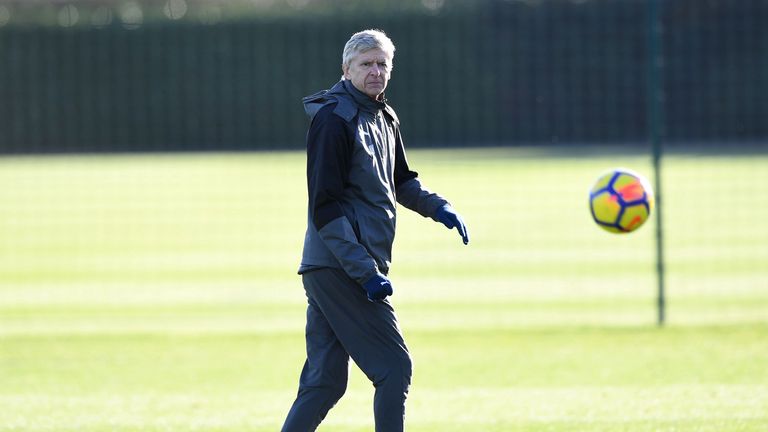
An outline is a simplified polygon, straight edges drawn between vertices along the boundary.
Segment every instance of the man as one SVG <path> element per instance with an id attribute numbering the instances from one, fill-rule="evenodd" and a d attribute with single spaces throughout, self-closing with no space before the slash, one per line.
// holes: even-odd
<path id="1" fill-rule="evenodd" d="M 425 189 L 407 163 L 397 116 L 383 96 L 391 73 L 395 47 L 382 31 L 366 30 L 353 35 L 343 49 L 342 80 L 331 88 L 303 99 L 305 110 L 312 120 L 307 136 L 308 223 L 300 269 L 308 301 L 306 331 L 307 358 L 301 374 L 298 394 L 283 426 L 282 432 L 306 432 L 315 430 L 331 408 L 345 393 L 348 376 L 348 364 L 350 356 L 375 386 L 374 409 L 376 432 L 403 431 L 405 403 L 411 377 L 411 360 L 388 296 L 393 294 L 393 285 L 387 277 L 394 237 L 397 203 L 457 230 L 466 245 L 470 239 L 462 219 L 442 197 Z"/>

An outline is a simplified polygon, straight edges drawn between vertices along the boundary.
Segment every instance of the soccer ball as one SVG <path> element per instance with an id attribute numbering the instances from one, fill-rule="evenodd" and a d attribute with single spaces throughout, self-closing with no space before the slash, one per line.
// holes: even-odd
<path id="1" fill-rule="evenodd" d="M 654 205 L 653 192 L 647 180 L 640 175 L 628 169 L 618 168 L 609 171 L 600 176 L 590 191 L 589 204 L 593 220 L 602 228 L 613 233 L 626 233 L 631 232 L 642 226 L 649 216 Z"/>

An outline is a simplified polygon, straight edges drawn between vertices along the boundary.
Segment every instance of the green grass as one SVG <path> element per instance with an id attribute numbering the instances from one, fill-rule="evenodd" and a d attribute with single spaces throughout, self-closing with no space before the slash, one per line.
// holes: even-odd
<path id="1" fill-rule="evenodd" d="M 604 233 L 591 222 L 585 203 L 589 186 L 605 168 L 627 166 L 650 175 L 648 157 L 602 150 L 580 157 L 553 149 L 410 151 L 410 160 L 429 187 L 448 196 L 468 222 L 473 242 L 465 248 L 456 233 L 403 209 L 400 214 L 392 275 L 396 291 L 393 300 L 416 365 L 406 418 L 409 431 L 765 431 L 768 427 L 768 203 L 763 188 L 768 182 L 767 155 L 714 156 L 679 153 L 668 156 L 663 163 L 669 325 L 655 328 L 654 221 L 626 237 Z M 276 431 L 294 398 L 303 356 L 304 295 L 296 273 L 306 217 L 303 154 L 289 153 L 34 157 L 0 158 L 0 431 Z M 322 425 L 325 431 L 372 431 L 372 387 L 354 366 L 349 391 Z"/>

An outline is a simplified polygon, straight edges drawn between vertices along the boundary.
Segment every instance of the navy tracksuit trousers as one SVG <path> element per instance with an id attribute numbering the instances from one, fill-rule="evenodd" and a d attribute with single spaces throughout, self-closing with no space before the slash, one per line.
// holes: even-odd
<path id="1" fill-rule="evenodd" d="M 308 300 L 306 332 L 307 358 L 301 374 L 298 394 L 283 425 L 282 432 L 309 432 L 315 430 L 328 412 L 345 393 L 348 377 L 348 364 L 350 356 L 375 386 L 374 409 L 375 432 L 398 432 L 404 429 L 405 402 L 410 384 L 412 369 L 411 360 L 391 304 L 387 300 L 380 302 L 370 302 L 361 286 L 353 280 L 341 269 L 323 268 L 303 274 L 303 282 Z"/>

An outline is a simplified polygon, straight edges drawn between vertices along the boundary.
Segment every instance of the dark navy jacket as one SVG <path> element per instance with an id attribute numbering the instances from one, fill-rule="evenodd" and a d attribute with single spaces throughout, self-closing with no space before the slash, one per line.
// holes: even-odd
<path id="1" fill-rule="evenodd" d="M 320 267 L 341 268 L 353 279 L 361 284 L 378 272 L 386 275 L 389 270 L 396 223 L 396 207 L 398 203 L 424 216 L 433 218 L 437 209 L 448 201 L 422 187 L 415 171 L 409 170 L 397 117 L 389 105 L 372 99 L 358 90 L 348 81 L 342 80 L 331 88 L 304 98 L 305 110 L 312 120 L 307 136 L 308 222 L 299 274 Z"/>

